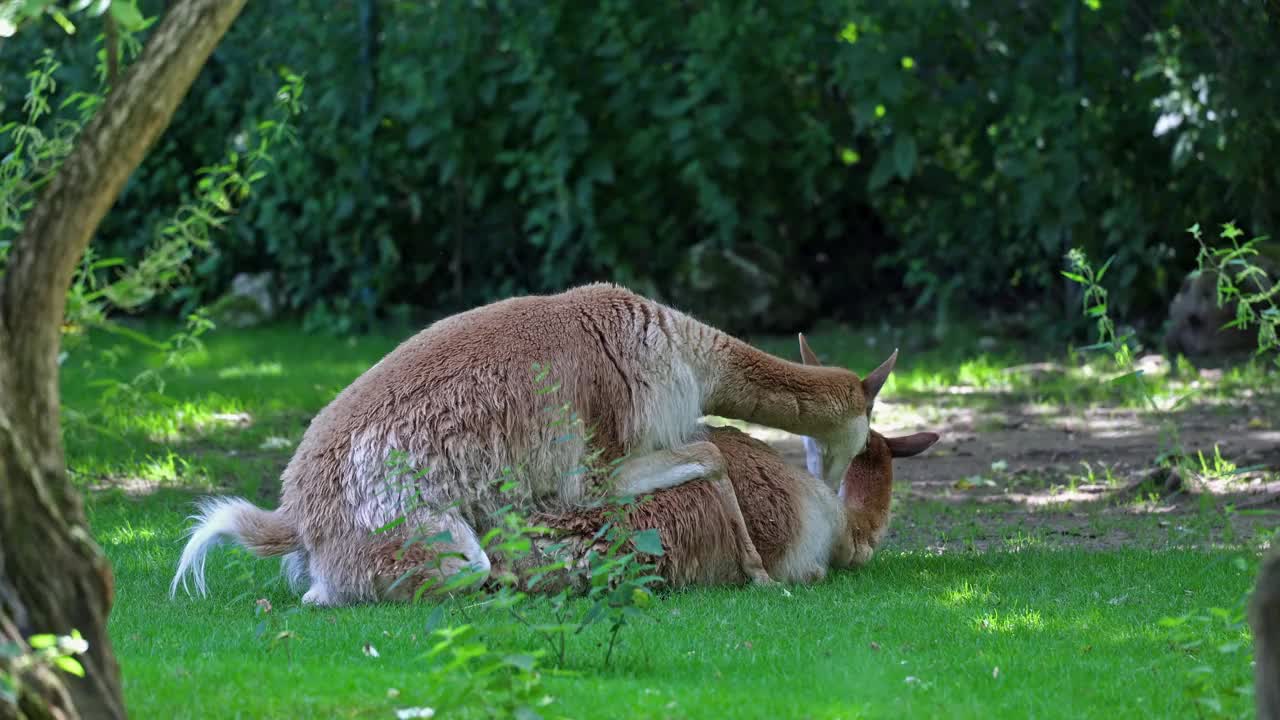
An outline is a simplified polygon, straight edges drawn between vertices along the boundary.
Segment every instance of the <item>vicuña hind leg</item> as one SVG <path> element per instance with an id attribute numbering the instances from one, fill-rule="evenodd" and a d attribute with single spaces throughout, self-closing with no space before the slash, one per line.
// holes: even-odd
<path id="1" fill-rule="evenodd" d="M 483 583 L 491 569 L 490 559 L 481 546 L 473 529 L 454 509 L 418 524 L 412 535 L 402 534 L 372 540 L 370 572 L 375 593 L 380 600 L 401 601 L 411 600 L 424 583 L 428 584 L 428 591 L 443 585 L 462 572 L 472 573 L 474 583 Z"/>
<path id="2" fill-rule="evenodd" d="M 714 487 L 719 501 L 732 526 L 739 553 L 739 562 L 745 574 L 756 584 L 769 584 L 773 582 L 764 568 L 762 560 L 750 536 L 732 484 L 727 475 L 725 461 L 718 448 L 712 443 L 703 441 L 691 443 L 672 449 L 656 451 L 624 460 L 616 471 L 615 492 L 622 495 L 640 495 L 680 485 L 691 480 L 704 479 Z"/>
<path id="3" fill-rule="evenodd" d="M 483 582 L 490 570 L 490 562 L 472 527 L 453 509 L 440 513 L 423 513 L 388 534 L 360 533 L 306 553 L 309 561 L 305 575 L 311 584 L 302 599 L 303 604 L 318 606 L 340 606 L 366 602 L 411 600 L 425 582 L 428 591 L 440 588 L 464 570 L 471 573 L 476 582 Z"/>

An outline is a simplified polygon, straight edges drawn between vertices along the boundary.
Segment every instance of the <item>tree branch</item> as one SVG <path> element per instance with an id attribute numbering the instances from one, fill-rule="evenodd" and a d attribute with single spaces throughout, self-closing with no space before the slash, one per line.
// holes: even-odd
<path id="1" fill-rule="evenodd" d="M 105 19 L 104 37 L 107 65 L 107 83 L 109 88 L 114 88 L 117 84 L 119 73 L 119 37 L 117 25 L 113 15 L 109 11 L 103 15 Z"/>

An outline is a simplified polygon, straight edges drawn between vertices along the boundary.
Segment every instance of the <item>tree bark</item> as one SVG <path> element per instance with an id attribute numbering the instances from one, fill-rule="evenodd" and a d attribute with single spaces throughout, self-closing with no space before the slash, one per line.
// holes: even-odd
<path id="1" fill-rule="evenodd" d="M 1272 549 L 1260 568 L 1254 592 L 1250 601 L 1249 616 L 1255 643 L 1255 698 L 1258 720 L 1280 720 L 1280 544 Z"/>
<path id="2" fill-rule="evenodd" d="M 118 718 L 125 716 L 118 668 L 105 629 L 113 598 L 113 577 L 110 564 L 90 534 L 79 495 L 67 477 L 60 430 L 57 358 L 67 289 L 83 251 L 128 178 L 158 138 L 215 46 L 247 0 L 185 0 L 175 3 L 153 31 L 139 59 L 123 74 L 27 217 L 0 282 L 0 635 L 65 634 L 77 628 L 89 643 L 89 652 L 80 658 L 87 674 L 82 680 L 66 675 L 31 678 L 31 687 L 40 690 L 15 709 L 0 702 L 0 716 Z"/>

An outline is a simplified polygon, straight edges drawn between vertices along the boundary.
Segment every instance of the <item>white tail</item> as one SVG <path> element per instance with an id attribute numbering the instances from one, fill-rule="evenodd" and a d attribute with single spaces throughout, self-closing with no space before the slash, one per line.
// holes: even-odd
<path id="1" fill-rule="evenodd" d="M 188 593 L 187 576 L 191 575 L 200 596 L 208 595 L 204 574 L 206 555 L 210 549 L 227 540 L 233 540 L 260 557 L 291 554 L 301 549 L 296 530 L 278 511 L 266 511 L 239 497 L 203 498 L 198 503 L 199 513 L 190 517 L 198 523 L 190 530 L 190 538 L 183 552 L 175 575 L 171 583 L 170 596 L 175 597 L 179 582 Z"/>

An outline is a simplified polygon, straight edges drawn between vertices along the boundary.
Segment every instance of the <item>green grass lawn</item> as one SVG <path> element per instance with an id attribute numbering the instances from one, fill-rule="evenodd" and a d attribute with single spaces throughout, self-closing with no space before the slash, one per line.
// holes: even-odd
<path id="1" fill-rule="evenodd" d="M 1219 652 L 1219 647 L 1248 638 L 1224 622 L 1202 631 L 1203 649 L 1184 651 L 1160 619 L 1215 607 L 1237 609 L 1252 583 L 1254 550 L 1228 544 L 1204 550 L 1153 550 L 1143 543 L 1099 552 L 1041 543 L 1013 543 L 985 552 L 930 553 L 923 545 L 889 544 L 865 570 L 841 574 L 816 587 L 691 591 L 664 596 L 645 620 L 627 629 L 608 669 L 602 666 L 607 629 L 595 626 L 571 639 L 566 668 L 543 670 L 541 691 L 555 699 L 540 711 L 547 717 L 849 718 L 866 717 L 1213 717 L 1213 708 L 1188 695 L 1195 669 L 1203 666 L 1217 689 L 1248 686 L 1252 674 L 1243 653 Z M 67 423 L 67 460 L 77 482 L 89 489 L 91 526 L 115 564 L 118 596 L 110 627 L 124 673 L 127 704 L 136 718 L 393 717 L 395 708 L 434 706 L 444 689 L 427 676 L 427 606 L 377 606 L 331 610 L 299 609 L 299 599 L 282 586 L 276 561 L 251 561 L 224 549 L 209 555 L 210 598 L 167 597 L 192 499 L 205 492 L 232 492 L 274 507 L 278 475 L 311 416 L 341 388 L 400 341 L 400 334 L 346 341 L 276 328 L 213 334 L 186 374 L 167 374 L 166 403 L 116 401 L 95 411 L 105 378 L 131 377 L 157 359 L 129 351 L 110 367 L 96 353 L 112 340 L 67 360 L 62 378 L 67 406 L 86 415 Z M 1020 347 L 985 355 L 949 346 L 904 355 L 885 396 L 923 399 L 931 389 L 955 385 L 1025 392 L 1050 403 L 1074 381 L 1068 372 L 1056 386 L 1022 383 L 1003 369 L 1030 356 Z M 473 622 L 493 646 L 512 653 L 539 648 L 540 641 L 497 609 L 460 603 L 447 606 L 448 622 Z M 824 360 L 866 372 L 891 351 L 896 338 L 824 334 L 810 339 Z M 295 635 L 273 647 L 257 635 L 256 599 L 270 599 L 273 619 Z M 776 352 L 792 354 L 794 340 L 775 339 L 764 344 Z"/>

